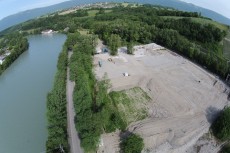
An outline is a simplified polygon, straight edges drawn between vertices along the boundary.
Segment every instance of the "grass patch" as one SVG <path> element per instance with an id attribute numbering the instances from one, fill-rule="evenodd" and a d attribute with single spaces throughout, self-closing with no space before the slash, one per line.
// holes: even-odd
<path id="1" fill-rule="evenodd" d="M 230 151 L 230 143 L 226 144 L 221 150 L 220 153 L 229 153 Z"/>
<path id="2" fill-rule="evenodd" d="M 86 35 L 84 36 L 89 35 L 89 30 L 85 29 L 81 29 L 80 31 L 79 29 L 79 33 L 82 35 Z"/>
<path id="3" fill-rule="evenodd" d="M 124 153 L 141 153 L 141 151 L 142 151 L 144 147 L 144 143 L 142 138 L 138 135 L 134 134 L 132 134 L 130 135 L 120 143 L 122 144 L 120 145 L 123 152 Z"/>
<path id="4" fill-rule="evenodd" d="M 192 21 L 203 24 L 211 24 L 222 30 L 227 31 L 228 29 L 228 27 L 226 25 L 219 23 L 215 21 L 202 18 L 188 17 L 192 19 Z M 163 18 L 168 19 L 180 19 L 185 18 L 187 17 L 172 16 L 163 16 Z"/>
<path id="5" fill-rule="evenodd" d="M 113 11 L 111 10 L 105 10 L 105 13 L 109 13 Z"/>
<path id="6" fill-rule="evenodd" d="M 134 3 L 122 3 L 121 6 L 125 7 L 129 7 L 133 8 L 138 7 L 138 4 Z"/>
<path id="7" fill-rule="evenodd" d="M 215 21 L 210 20 L 201 18 L 192 18 L 193 21 L 203 24 L 211 24 L 224 31 L 227 31 L 228 29 L 228 27 L 227 26 L 222 24 Z"/>
<path id="8" fill-rule="evenodd" d="M 122 3 L 123 8 L 124 7 L 126 7 L 130 4 L 128 3 Z"/>
<path id="9" fill-rule="evenodd" d="M 131 123 L 136 121 L 141 120 L 147 117 L 148 114 L 147 111 L 146 107 L 147 103 L 152 99 L 147 95 L 148 94 L 141 89 L 142 88 L 137 87 L 130 89 L 116 92 L 112 92 L 109 94 L 113 102 L 117 108 L 119 112 L 123 118 L 122 118 L 126 123 L 127 125 Z"/>
<path id="10" fill-rule="evenodd" d="M 230 59 L 230 40 L 224 40 L 224 45 L 223 50 L 224 56 L 228 59 Z"/>
<path id="11" fill-rule="evenodd" d="M 91 10 L 89 11 L 88 12 L 89 15 L 87 16 L 96 16 L 96 13 L 100 12 L 97 10 Z"/>

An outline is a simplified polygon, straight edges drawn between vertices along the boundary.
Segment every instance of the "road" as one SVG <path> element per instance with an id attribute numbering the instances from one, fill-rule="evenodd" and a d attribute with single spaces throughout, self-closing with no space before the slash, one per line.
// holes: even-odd
<path id="1" fill-rule="evenodd" d="M 75 84 L 74 82 L 70 81 L 69 76 L 69 66 L 67 69 L 67 102 L 67 111 L 68 129 L 67 128 L 69 137 L 68 139 L 70 147 L 70 152 L 73 153 L 83 153 L 83 151 L 80 146 L 80 140 L 78 136 L 78 134 L 76 130 L 74 121 L 75 113 L 73 101 L 73 92 Z M 72 53 L 69 52 L 68 54 L 68 58 L 70 58 L 72 54 Z"/>

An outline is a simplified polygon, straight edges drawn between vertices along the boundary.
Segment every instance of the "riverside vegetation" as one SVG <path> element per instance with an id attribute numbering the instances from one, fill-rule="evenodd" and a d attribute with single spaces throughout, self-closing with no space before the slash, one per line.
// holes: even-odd
<path id="1" fill-rule="evenodd" d="M 5 58 L 5 60 L 1 66 L 0 64 L 0 75 L 18 58 L 22 53 L 28 49 L 29 45 L 27 38 L 23 36 L 23 35 L 18 32 L 13 32 L 6 35 L 0 37 L 0 56 L 4 54 L 5 54 L 6 50 L 10 52 L 11 54 Z"/>
<path id="2" fill-rule="evenodd" d="M 46 151 L 49 152 L 55 152 L 55 153 L 60 151 L 60 144 L 67 153 L 69 149 L 67 135 L 67 111 L 66 106 L 67 102 L 66 97 L 66 85 L 67 73 L 68 57 L 67 53 L 68 43 L 69 39 L 67 38 L 66 42 L 63 47 L 63 49 L 58 58 L 57 71 L 54 81 L 53 89 L 52 90 L 47 96 L 47 109 L 48 129 L 48 138 L 46 144 Z"/>
<path id="3" fill-rule="evenodd" d="M 86 152 L 95 151 L 99 143 L 100 135 L 104 132 L 111 132 L 117 129 L 124 131 L 128 125 L 117 108 L 117 106 L 113 99 L 116 94 L 112 93 L 108 94 L 107 91 L 110 86 L 109 81 L 105 75 L 102 81 L 97 81 L 92 70 L 93 68 L 93 56 L 96 43 L 96 38 L 95 34 L 105 42 L 110 47 L 112 55 L 116 55 L 116 49 L 122 45 L 127 45 L 129 49 L 129 53 L 132 54 L 132 46 L 135 44 L 144 44 L 154 42 L 166 47 L 178 53 L 203 66 L 225 79 L 230 70 L 228 60 L 223 53 L 223 46 L 222 41 L 227 34 L 229 27 L 224 25 L 218 24 L 207 18 L 202 17 L 199 13 L 193 12 L 185 12 L 157 6 L 147 5 L 143 5 L 136 7 L 126 7 L 120 6 L 107 9 L 96 9 L 94 8 L 82 11 L 83 10 L 63 15 L 56 13 L 52 14 L 47 17 L 31 20 L 22 24 L 10 28 L 2 32 L 1 35 L 5 35 L 14 31 L 22 31 L 24 35 L 40 33 L 44 29 L 52 29 L 56 31 L 62 31 L 69 26 L 68 38 L 59 57 L 58 66 L 58 71 L 55 78 L 54 89 L 47 95 L 47 106 L 48 128 L 49 134 L 47 142 L 47 151 L 58 152 L 60 143 L 64 148 L 68 152 L 66 113 L 66 78 L 67 56 L 67 51 L 72 49 L 73 53 L 69 64 L 71 80 L 76 83 L 73 96 L 76 114 L 76 125 L 81 141 L 81 145 Z M 80 35 L 77 30 L 87 29 L 91 35 L 85 36 Z M 125 151 L 124 146 L 129 145 L 129 137 L 124 142 L 121 148 Z M 89 15 L 91 11 L 96 11 L 95 15 Z M 220 137 L 225 137 L 226 131 L 223 136 L 220 131 Z M 222 124 L 217 121 L 216 124 Z M 138 137 L 138 141 L 142 142 Z"/>

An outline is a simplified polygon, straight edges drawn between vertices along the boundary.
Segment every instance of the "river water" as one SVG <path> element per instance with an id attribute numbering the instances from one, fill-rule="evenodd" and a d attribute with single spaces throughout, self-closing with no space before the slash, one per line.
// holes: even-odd
<path id="1" fill-rule="evenodd" d="M 58 56 L 66 39 L 66 36 L 62 34 L 54 34 L 49 36 L 41 35 L 37 35 L 28 37 L 30 48 L 20 56 L 0 77 L 0 153 L 39 153 L 45 151 L 45 145 L 47 137 L 46 105 L 46 95 L 52 88 L 54 78 L 56 71 L 56 67 Z"/>

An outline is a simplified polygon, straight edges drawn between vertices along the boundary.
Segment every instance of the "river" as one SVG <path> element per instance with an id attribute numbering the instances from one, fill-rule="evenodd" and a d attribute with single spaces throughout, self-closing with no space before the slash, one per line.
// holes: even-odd
<path id="1" fill-rule="evenodd" d="M 29 36 L 28 38 L 30 46 L 29 49 L 20 56 L 0 77 L 0 153 L 39 153 L 45 151 L 45 145 L 47 138 L 46 102 L 46 95 L 52 88 L 54 78 L 56 71 L 56 67 L 58 56 L 66 39 L 66 36 L 62 34 L 54 34 L 49 36 L 41 35 Z"/>

